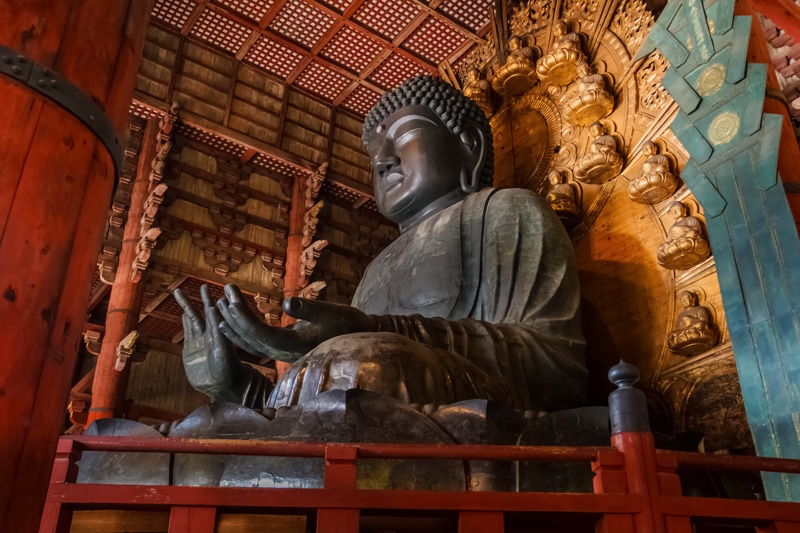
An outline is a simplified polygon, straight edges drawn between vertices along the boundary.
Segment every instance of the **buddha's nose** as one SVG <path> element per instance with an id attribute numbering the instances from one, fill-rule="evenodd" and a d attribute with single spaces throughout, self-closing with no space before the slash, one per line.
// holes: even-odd
<path id="1" fill-rule="evenodd" d="M 392 172 L 400 163 L 400 159 L 394 156 L 388 156 L 381 159 L 376 162 L 375 167 L 377 174 L 382 178 Z"/>

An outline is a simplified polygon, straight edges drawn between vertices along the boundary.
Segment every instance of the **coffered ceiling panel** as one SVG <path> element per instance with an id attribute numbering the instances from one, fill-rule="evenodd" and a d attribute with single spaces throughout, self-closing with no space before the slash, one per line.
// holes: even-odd
<path id="1" fill-rule="evenodd" d="M 184 39 L 209 46 L 306 92 L 334 106 L 341 105 L 349 111 L 364 115 L 382 93 L 418 74 L 438 75 L 438 65 L 445 60 L 454 64 L 489 31 L 488 18 L 492 0 L 155 0 L 152 15 L 153 24 Z"/>

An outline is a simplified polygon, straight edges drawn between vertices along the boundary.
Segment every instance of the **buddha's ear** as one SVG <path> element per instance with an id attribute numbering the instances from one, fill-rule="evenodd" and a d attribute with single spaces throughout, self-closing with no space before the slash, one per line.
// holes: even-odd
<path id="1" fill-rule="evenodd" d="M 460 139 L 464 148 L 462 151 L 464 158 L 461 174 L 461 188 L 466 193 L 476 192 L 480 187 L 480 180 L 487 157 L 486 135 L 481 128 L 473 124 L 469 124 L 460 135 Z"/>

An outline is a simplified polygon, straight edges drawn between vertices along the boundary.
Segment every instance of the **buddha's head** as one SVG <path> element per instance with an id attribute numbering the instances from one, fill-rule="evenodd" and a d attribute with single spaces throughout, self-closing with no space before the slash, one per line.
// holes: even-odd
<path id="1" fill-rule="evenodd" d="M 371 161 L 375 199 L 378 209 L 385 217 L 402 225 L 423 211 L 428 212 L 438 199 L 464 196 L 493 184 L 494 159 L 491 128 L 483 111 L 471 100 L 442 80 L 428 76 L 420 76 L 408 81 L 396 89 L 385 93 L 366 117 L 362 137 Z"/>
<path id="2" fill-rule="evenodd" d="M 479 80 L 480 78 L 480 74 L 479 70 L 475 68 L 472 68 L 468 70 L 466 74 L 466 78 L 467 82 L 474 82 Z"/>
<path id="3" fill-rule="evenodd" d="M 558 185 L 563 182 L 563 177 L 561 173 L 557 170 L 552 170 L 548 175 L 548 180 L 553 187 Z"/>
<path id="4" fill-rule="evenodd" d="M 645 157 L 650 157 L 658 153 L 658 147 L 655 143 L 651 141 L 647 141 L 643 146 L 642 150 Z"/>
<path id="5" fill-rule="evenodd" d="M 563 20 L 559 20 L 554 23 L 553 28 L 553 34 L 556 39 L 558 39 L 566 35 L 569 31 L 567 24 Z"/>
<path id="6" fill-rule="evenodd" d="M 676 202 L 671 203 L 669 210 L 670 214 L 676 219 L 684 218 L 686 215 L 686 209 L 684 205 L 680 202 Z"/>
<path id="7" fill-rule="evenodd" d="M 596 138 L 605 134 L 605 129 L 603 125 L 598 121 L 594 121 L 589 127 L 589 131 L 592 137 Z"/>
<path id="8" fill-rule="evenodd" d="M 690 307 L 696 306 L 697 298 L 695 294 L 690 291 L 683 291 L 679 296 L 680 302 L 685 308 Z"/>
<path id="9" fill-rule="evenodd" d="M 522 48 L 522 41 L 520 37 L 516 36 L 512 36 L 508 41 L 507 46 L 509 52 L 514 52 Z"/>

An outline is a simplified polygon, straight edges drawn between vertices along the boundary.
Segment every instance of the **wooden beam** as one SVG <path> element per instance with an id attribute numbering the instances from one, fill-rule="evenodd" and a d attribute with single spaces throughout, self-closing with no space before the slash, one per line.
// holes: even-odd
<path id="1" fill-rule="evenodd" d="M 223 286 L 230 283 L 235 282 L 239 287 L 243 293 L 253 296 L 259 293 L 265 293 L 282 299 L 282 292 L 274 287 L 268 288 L 244 281 L 240 280 L 234 280 L 231 278 L 217 274 L 211 270 L 160 256 L 157 249 L 153 254 L 151 263 L 154 265 L 160 265 L 174 269 L 181 273 L 197 279 L 204 282 Z"/>
<path id="2" fill-rule="evenodd" d="M 234 64 L 234 69 L 231 75 L 231 84 L 228 91 L 224 105 L 222 125 L 227 127 L 229 122 L 233 101 L 238 75 L 239 64 L 238 62 Z"/>
<path id="3" fill-rule="evenodd" d="M 186 20 L 181 28 L 180 33 L 185 36 L 189 34 L 194 25 L 200 17 L 206 6 L 206 2 L 203 0 L 199 0 L 195 7 Z"/>
<path id="4" fill-rule="evenodd" d="M 284 86 L 284 91 L 281 104 L 281 108 L 279 117 L 278 130 L 276 145 L 281 148 L 285 128 L 286 116 L 288 111 L 289 103 L 289 95 L 290 89 L 288 85 Z"/>
<path id="5" fill-rule="evenodd" d="M 179 39 L 178 46 L 175 53 L 175 56 L 170 75 L 165 97 L 165 101 L 171 105 L 173 101 L 175 88 L 181 71 L 183 70 L 184 56 L 185 36 L 181 35 Z"/>
<path id="6" fill-rule="evenodd" d="M 179 120 L 195 128 L 248 148 L 252 148 L 265 155 L 279 160 L 304 172 L 314 172 L 316 167 L 313 163 L 278 148 L 257 140 L 242 133 L 185 110 L 181 109 L 178 113 Z M 134 91 L 133 101 L 143 106 L 166 114 L 169 110 L 169 105 L 163 101 L 139 91 Z"/>
<path id="7" fill-rule="evenodd" d="M 103 282 L 91 296 L 87 310 L 87 313 L 89 313 L 108 295 L 111 290 L 111 285 L 105 284 Z"/>
<path id="8" fill-rule="evenodd" d="M 93 367 L 72 387 L 71 392 L 84 393 L 91 385 L 94 377 L 95 371 Z"/>
<path id="9" fill-rule="evenodd" d="M 791 0 L 752 0 L 753 7 L 760 13 L 772 21 L 778 27 L 790 35 L 796 42 L 800 43 L 800 7 Z M 751 24 L 757 24 L 758 20 L 753 20 Z"/>

